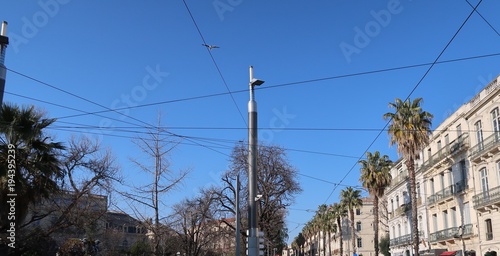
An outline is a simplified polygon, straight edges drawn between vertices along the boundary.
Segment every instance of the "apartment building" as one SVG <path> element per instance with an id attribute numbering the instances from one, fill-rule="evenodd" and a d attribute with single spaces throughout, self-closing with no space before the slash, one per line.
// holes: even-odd
<path id="1" fill-rule="evenodd" d="M 363 199 L 363 206 L 359 209 L 355 209 L 354 230 L 351 230 L 351 226 L 349 216 L 342 220 L 342 234 L 336 233 L 332 233 L 329 238 L 327 232 L 318 232 L 307 237 L 304 246 L 304 251 L 305 255 L 312 256 L 330 255 L 330 249 L 331 251 L 331 255 L 340 255 L 340 235 L 342 235 L 343 245 L 343 256 L 350 256 L 355 253 L 359 255 L 368 256 L 374 256 L 374 231 L 373 222 L 374 218 L 373 211 L 373 199 L 368 197 Z M 379 237 L 386 233 L 385 225 L 379 225 Z M 352 247 L 352 232 L 355 232 L 355 248 Z M 381 222 L 385 223 L 382 217 Z"/>
<path id="2" fill-rule="evenodd" d="M 398 256 L 402 256 L 413 255 L 412 251 L 413 241 L 413 234 L 411 226 L 412 215 L 411 208 L 411 203 L 409 191 L 408 171 L 403 160 L 398 159 L 391 170 L 392 182 L 390 186 L 386 191 L 386 195 L 388 206 L 389 218 L 388 225 L 390 240 L 390 249 L 391 255 Z M 426 205 L 425 204 L 426 199 L 423 187 L 423 175 L 420 167 L 422 160 L 417 160 L 416 165 L 417 169 L 416 176 L 417 208 L 419 223 L 419 239 L 421 242 L 420 249 L 429 250 L 429 245 L 424 241 L 428 241 Z"/>
<path id="3" fill-rule="evenodd" d="M 500 96 L 499 76 L 497 77 L 478 94 L 458 109 L 434 129 L 429 143 L 420 153 L 420 157 L 417 161 L 416 175 L 418 204 L 419 232 L 421 238 L 420 253 L 427 255 L 496 255 L 500 250 Z M 392 169 L 393 181 L 386 193 L 390 207 L 390 221 L 391 252 L 395 255 L 412 255 L 411 238 L 411 226 L 405 226 L 411 223 L 412 216 L 402 213 L 409 211 L 408 202 L 401 203 L 401 197 L 408 193 L 408 179 L 404 164 L 401 158 Z"/>

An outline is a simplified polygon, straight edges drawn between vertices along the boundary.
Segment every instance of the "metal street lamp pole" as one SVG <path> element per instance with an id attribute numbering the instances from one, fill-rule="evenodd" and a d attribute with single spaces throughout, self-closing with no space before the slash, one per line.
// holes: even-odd
<path id="1" fill-rule="evenodd" d="M 254 86 L 258 86 L 264 83 L 264 81 L 253 78 L 253 68 L 251 65 L 249 69 L 250 77 L 249 87 L 250 95 L 250 99 L 248 103 L 248 116 L 249 120 L 248 133 L 248 162 L 249 166 L 248 175 L 248 180 L 249 194 L 248 198 L 249 214 L 249 226 L 248 249 L 248 256 L 258 256 L 258 242 L 257 219 L 257 206 L 256 202 L 257 192 L 257 153 L 258 149 L 257 130 L 257 104 L 254 98 Z"/>
<path id="2" fill-rule="evenodd" d="M 239 181 L 239 174 L 237 174 L 236 181 L 236 200 L 235 205 L 236 203 L 236 211 L 235 209 L 236 217 L 236 256 L 240 256 L 241 255 L 240 250 L 240 240 L 241 242 L 240 235 L 240 222 L 239 203 L 240 200 L 239 195 L 240 188 Z"/>
<path id="3" fill-rule="evenodd" d="M 6 76 L 6 68 L 4 64 L 6 49 L 9 42 L 9 39 L 6 34 L 7 32 L 7 23 L 8 22 L 4 21 L 1 23 L 0 36 L 0 107 L 2 106 L 3 102 L 3 98 L 5 86 Z"/>

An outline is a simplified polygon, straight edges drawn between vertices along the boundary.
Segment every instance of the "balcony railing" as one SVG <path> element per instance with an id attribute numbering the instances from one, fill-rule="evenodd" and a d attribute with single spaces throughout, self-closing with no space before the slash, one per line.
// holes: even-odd
<path id="1" fill-rule="evenodd" d="M 489 136 L 481 142 L 477 144 L 473 147 L 471 149 L 471 158 L 475 158 L 481 154 L 483 152 L 484 152 L 497 145 L 500 144 L 500 133 L 496 132 Z"/>
<path id="2" fill-rule="evenodd" d="M 401 182 L 407 179 L 408 177 L 408 173 L 407 171 L 403 171 L 403 172 L 392 178 L 391 186 L 395 186 Z"/>
<path id="3" fill-rule="evenodd" d="M 500 202 L 500 186 L 494 188 L 487 191 L 481 192 L 480 194 L 473 196 L 473 200 L 474 208 L 476 209 L 481 208 L 485 206 Z"/>
<path id="4" fill-rule="evenodd" d="M 459 235 L 459 227 L 451 227 L 453 228 L 449 228 L 435 232 L 430 234 L 429 240 L 432 242 L 444 240 L 451 239 Z"/>
<path id="5" fill-rule="evenodd" d="M 451 196 L 464 191 L 467 187 L 466 181 L 462 180 L 455 184 L 447 187 L 444 189 L 428 197 L 427 200 L 428 204 L 433 204 L 441 201 Z"/>
<path id="6" fill-rule="evenodd" d="M 468 224 L 464 225 L 463 233 L 462 236 L 469 236 L 473 235 L 473 225 L 471 224 Z"/>
<path id="7" fill-rule="evenodd" d="M 458 138 L 454 140 L 444 147 L 439 150 L 423 163 L 423 167 L 429 168 L 431 167 L 442 160 L 447 156 L 454 153 L 464 149 L 468 147 L 469 146 L 468 133 L 462 133 Z"/>
<path id="8" fill-rule="evenodd" d="M 396 238 L 390 239 L 390 246 L 393 247 L 393 246 L 406 245 L 411 244 L 413 241 L 413 235 L 409 234 L 402 236 Z M 419 233 L 419 237 L 421 237 L 423 236 L 423 232 L 421 230 Z"/>
<path id="9" fill-rule="evenodd" d="M 411 203 L 407 203 L 402 205 L 396 209 L 396 217 L 397 215 L 401 216 L 407 214 L 405 213 L 411 209 Z"/>

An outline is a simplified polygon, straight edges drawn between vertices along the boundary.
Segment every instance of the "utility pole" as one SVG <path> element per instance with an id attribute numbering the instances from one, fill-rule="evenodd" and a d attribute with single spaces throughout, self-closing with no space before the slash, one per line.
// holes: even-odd
<path id="1" fill-rule="evenodd" d="M 240 193 L 239 194 L 240 189 L 239 178 L 239 174 L 237 174 L 236 181 L 236 198 L 235 203 L 236 207 L 235 211 L 236 217 L 236 256 L 240 256 L 241 255 L 240 244 L 241 240 L 240 235 L 240 220 L 239 205 L 240 197 L 239 199 Z"/>
<path id="2" fill-rule="evenodd" d="M 6 37 L 7 31 L 7 22 L 3 21 L 1 25 L 0 34 L 0 109 L 3 103 L 3 97 L 5 88 L 6 74 L 6 68 L 4 64 L 6 51 L 7 46 L 9 42 L 7 35 Z"/>
<path id="3" fill-rule="evenodd" d="M 264 81 L 253 78 L 253 68 L 251 65 L 249 69 L 250 77 L 249 87 L 250 95 L 250 99 L 248 103 L 248 116 L 249 120 L 248 125 L 248 162 L 249 166 L 248 175 L 248 185 L 249 191 L 248 202 L 249 210 L 248 208 L 249 224 L 248 251 L 248 256 L 259 256 L 257 221 L 257 206 L 256 202 L 257 192 L 257 153 L 258 149 L 257 130 L 257 104 L 254 98 L 254 86 L 258 86 L 264 83 Z"/>

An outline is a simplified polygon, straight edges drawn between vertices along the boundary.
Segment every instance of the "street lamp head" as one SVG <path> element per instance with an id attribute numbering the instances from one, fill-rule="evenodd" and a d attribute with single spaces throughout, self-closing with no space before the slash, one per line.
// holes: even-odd
<path id="1" fill-rule="evenodd" d="M 250 84 L 253 86 L 259 86 L 263 84 L 264 82 L 263 80 L 259 80 L 259 79 L 254 78 L 252 79 Z"/>

